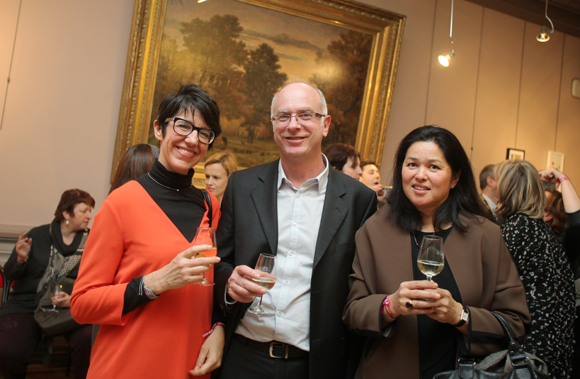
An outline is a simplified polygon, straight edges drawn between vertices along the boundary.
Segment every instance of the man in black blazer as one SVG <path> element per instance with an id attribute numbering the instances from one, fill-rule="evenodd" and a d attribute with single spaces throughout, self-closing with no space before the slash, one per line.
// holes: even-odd
<path id="1" fill-rule="evenodd" d="M 323 94 L 310 84 L 300 82 L 287 85 L 275 95 L 271 110 L 275 141 L 280 151 L 280 160 L 231 174 L 222 204 L 222 214 L 218 230 L 218 254 L 222 260 L 215 267 L 215 281 L 214 298 L 226 312 L 226 348 L 222 367 L 217 374 L 217 378 L 292 378 L 331 379 L 347 377 L 348 362 L 358 362 L 358 356 L 349 355 L 353 345 L 350 334 L 341 319 L 349 289 L 348 280 L 355 251 L 354 234 L 376 210 L 376 194 L 361 183 L 331 168 L 321 150 L 322 139 L 327 135 L 331 121 Z M 276 255 L 276 285 L 269 292 L 250 280 L 261 276 L 254 268 L 260 253 Z M 257 315 L 247 311 L 254 299 L 263 295 L 264 314 Z"/>

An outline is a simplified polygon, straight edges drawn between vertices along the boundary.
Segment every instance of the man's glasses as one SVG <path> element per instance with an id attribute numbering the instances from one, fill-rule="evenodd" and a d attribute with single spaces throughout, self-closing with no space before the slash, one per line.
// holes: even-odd
<path id="1" fill-rule="evenodd" d="M 304 113 L 292 114 L 280 114 L 271 118 L 272 121 L 276 121 L 279 125 L 284 125 L 289 123 L 292 117 L 296 117 L 297 121 L 299 120 L 303 122 L 310 122 L 315 118 L 326 117 L 327 115 L 311 112 L 302 112 Z"/>
<path id="2" fill-rule="evenodd" d="M 210 129 L 197 127 L 190 122 L 181 118 L 175 117 L 166 119 L 165 122 L 173 121 L 173 128 L 174 132 L 182 136 L 188 136 L 194 131 L 198 131 L 198 139 L 201 143 L 210 145 L 215 139 L 216 135 L 214 131 Z"/>

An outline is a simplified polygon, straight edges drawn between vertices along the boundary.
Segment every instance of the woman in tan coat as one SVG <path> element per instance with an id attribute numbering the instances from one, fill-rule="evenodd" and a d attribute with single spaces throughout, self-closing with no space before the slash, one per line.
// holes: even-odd
<path id="1" fill-rule="evenodd" d="M 506 347 L 506 340 L 501 327 L 489 310 L 496 311 L 504 316 L 519 337 L 523 337 L 530 320 L 524 289 L 497 225 L 484 218 L 485 211 L 479 199 L 469 161 L 459 141 L 450 131 L 432 126 L 424 126 L 413 131 L 403 139 L 397 151 L 392 190 L 386 205 L 367 221 L 356 237 L 357 250 L 350 279 L 351 289 L 343 319 L 354 332 L 367 337 L 356 378 L 432 378 L 434 374 L 455 368 L 457 354 L 485 355 Z M 422 238 L 428 234 L 443 237 L 445 258 L 444 269 L 430 282 L 425 280 L 416 263 Z"/>

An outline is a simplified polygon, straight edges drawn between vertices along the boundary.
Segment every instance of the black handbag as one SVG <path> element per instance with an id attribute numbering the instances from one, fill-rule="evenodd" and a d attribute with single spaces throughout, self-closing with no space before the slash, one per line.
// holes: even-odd
<path id="1" fill-rule="evenodd" d="M 491 354 L 486 357 L 478 363 L 472 358 L 460 357 L 457 369 L 436 374 L 433 379 L 545 379 L 551 379 L 548 375 L 547 366 L 543 361 L 532 354 L 524 352 L 520 344 L 515 340 L 513 331 L 505 319 L 499 313 L 491 312 L 497 319 L 501 325 L 510 341 L 508 349 Z"/>
<path id="2" fill-rule="evenodd" d="M 73 255 L 66 257 L 59 253 L 54 246 L 51 246 L 51 253 L 48 265 L 38 287 L 37 296 L 39 298 L 37 307 L 34 313 L 34 319 L 40 327 L 45 335 L 49 337 L 69 332 L 77 329 L 82 326 L 75 321 L 72 316 L 69 308 L 61 308 L 53 309 L 51 297 L 52 299 L 57 285 L 61 285 L 64 292 L 69 294 L 73 291 L 74 279 L 66 277 L 74 267 L 79 264 L 86 240 L 89 234 L 85 231 L 81 242 L 77 250 Z"/>

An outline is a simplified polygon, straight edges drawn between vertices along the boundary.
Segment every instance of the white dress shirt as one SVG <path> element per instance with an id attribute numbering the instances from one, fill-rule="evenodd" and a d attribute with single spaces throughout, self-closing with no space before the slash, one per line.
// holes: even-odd
<path id="1" fill-rule="evenodd" d="M 496 203 L 490 198 L 483 193 L 482 194 L 482 195 L 484 199 L 487 203 L 495 218 L 497 219 L 498 217 L 496 212 L 498 207 Z"/>
<path id="2" fill-rule="evenodd" d="M 329 165 L 326 157 L 322 154 L 325 164 L 325 168 L 317 177 L 307 180 L 297 190 L 287 178 L 280 162 L 277 189 L 278 243 L 274 274 L 277 279 L 274 287 L 263 296 L 262 307 L 265 313 L 260 315 L 246 312 L 235 332 L 250 339 L 262 342 L 277 341 L 290 344 L 309 352 L 310 296 L 311 280 L 315 250 L 328 180 Z"/>

